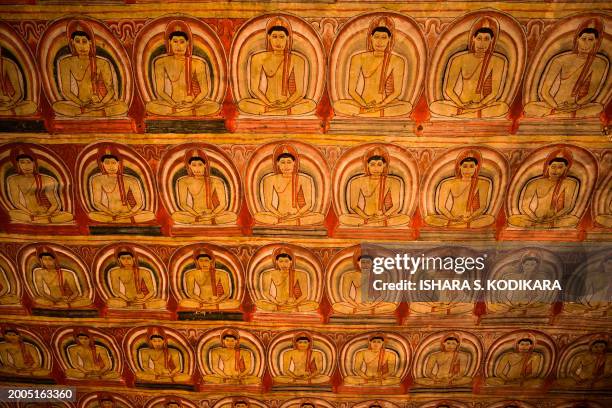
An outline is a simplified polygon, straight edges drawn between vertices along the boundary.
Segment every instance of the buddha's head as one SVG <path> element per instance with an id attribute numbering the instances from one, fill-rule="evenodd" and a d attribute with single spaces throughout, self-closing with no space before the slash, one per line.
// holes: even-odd
<path id="1" fill-rule="evenodd" d="M 587 27 L 580 31 L 577 40 L 577 48 L 579 53 L 583 54 L 588 54 L 592 52 L 593 48 L 597 45 L 599 37 L 599 32 L 595 28 L 591 28 Z"/>
<path id="2" fill-rule="evenodd" d="M 494 38 L 494 33 L 492 29 L 487 27 L 483 27 L 476 30 L 472 36 L 472 40 L 474 45 L 474 49 L 476 54 L 482 54 L 486 52 L 489 48 Z"/>
<path id="3" fill-rule="evenodd" d="M 478 160 L 474 157 L 466 157 L 460 161 L 459 168 L 462 178 L 470 178 L 476 173 L 478 166 Z"/>
<path id="4" fill-rule="evenodd" d="M 34 173 L 35 167 L 35 163 L 34 158 L 29 155 L 25 154 L 21 154 L 16 157 L 16 160 L 18 168 L 18 172 L 22 174 L 29 175 Z"/>
<path id="5" fill-rule="evenodd" d="M 381 334 L 376 334 L 371 336 L 370 336 L 368 340 L 369 342 L 369 349 L 373 351 L 380 351 L 383 347 L 385 343 L 385 337 Z"/>
<path id="6" fill-rule="evenodd" d="M 530 338 L 526 337 L 519 339 L 516 344 L 517 346 L 517 351 L 520 353 L 525 353 L 529 352 L 533 349 L 534 345 L 534 341 Z"/>
<path id="7" fill-rule="evenodd" d="M 227 331 L 222 334 L 222 341 L 223 347 L 232 349 L 235 348 L 238 343 L 239 338 L 237 333 L 233 331 Z"/>
<path id="8" fill-rule="evenodd" d="M 192 174 L 197 177 L 200 176 L 200 177 L 205 175 L 206 173 L 206 163 L 204 159 L 204 158 L 197 156 L 196 157 L 192 157 L 188 160 L 188 164 L 189 168 L 190 169 Z"/>
<path id="9" fill-rule="evenodd" d="M 10 329 L 5 329 L 3 333 L 3 337 L 6 342 L 12 344 L 16 344 L 20 342 L 21 338 L 20 334 L 17 330 L 13 328 L 8 328 Z"/>
<path id="10" fill-rule="evenodd" d="M 247 400 L 241 399 L 235 399 L 232 404 L 232 408 L 247 408 L 249 407 L 249 403 Z"/>
<path id="11" fill-rule="evenodd" d="M 310 402 L 304 402 L 300 404 L 300 408 L 315 408 L 315 404 Z"/>
<path id="12" fill-rule="evenodd" d="M 78 30 L 73 32 L 70 36 L 70 40 L 73 48 L 79 56 L 89 56 L 91 49 L 91 45 L 92 40 L 90 36 L 87 32 Z"/>
<path id="13" fill-rule="evenodd" d="M 105 154 L 99 159 L 103 167 L 104 172 L 111 175 L 118 174 L 119 170 L 120 161 L 118 156 L 114 154 Z"/>
<path id="14" fill-rule="evenodd" d="M 81 331 L 77 333 L 76 338 L 77 343 L 82 346 L 89 347 L 91 342 L 91 339 L 88 333 L 84 331 Z"/>
<path id="15" fill-rule="evenodd" d="M 443 345 L 444 351 L 456 351 L 460 343 L 458 338 L 453 336 L 447 336 L 442 343 Z"/>
<path id="16" fill-rule="evenodd" d="M 196 256 L 196 259 L 197 265 L 200 269 L 205 270 L 209 270 L 212 262 L 212 258 L 209 254 L 205 253 L 201 253 Z"/>
<path id="17" fill-rule="evenodd" d="M 50 270 L 52 269 L 56 269 L 57 267 L 55 254 L 54 254 L 50 252 L 42 252 L 38 254 L 38 257 L 43 267 Z"/>
<path id="18" fill-rule="evenodd" d="M 305 335 L 299 335 L 295 340 L 294 345 L 295 343 L 295 349 L 303 351 L 308 350 L 311 346 L 311 338 Z"/>
<path id="19" fill-rule="evenodd" d="M 273 51 L 281 52 L 286 49 L 289 36 L 289 30 L 281 25 L 274 25 L 267 30 L 267 38 L 270 45 Z"/>
<path id="20" fill-rule="evenodd" d="M 101 408 L 113 408 L 115 405 L 114 400 L 110 397 L 104 397 L 99 400 Z"/>
<path id="21" fill-rule="evenodd" d="M 276 161 L 277 167 L 283 175 L 290 175 L 294 172 L 296 159 L 295 160 L 295 156 L 290 153 L 286 152 L 281 154 L 277 156 Z"/>
<path id="22" fill-rule="evenodd" d="M 117 259 L 120 266 L 125 268 L 134 266 L 134 253 L 127 249 L 123 249 L 117 253 Z"/>
<path id="23" fill-rule="evenodd" d="M 568 167 L 568 160 L 562 157 L 556 157 L 548 162 L 548 174 L 551 179 L 558 179 L 564 175 Z"/>
<path id="24" fill-rule="evenodd" d="M 382 52 L 386 51 L 389 44 L 391 40 L 392 34 L 391 30 L 385 26 L 380 26 L 373 28 L 370 33 L 372 46 L 374 51 L 378 52 Z"/>
<path id="25" fill-rule="evenodd" d="M 187 52 L 189 45 L 189 35 L 183 31 L 178 30 L 170 33 L 168 37 L 168 42 L 170 46 L 172 54 L 176 56 L 184 56 Z"/>
<path id="26" fill-rule="evenodd" d="M 358 260 L 359 265 L 360 269 L 361 272 L 368 273 L 373 270 L 372 269 L 373 265 L 373 261 L 372 257 L 366 254 L 362 255 L 360 255 L 357 260 Z"/>
<path id="27" fill-rule="evenodd" d="M 149 337 L 149 343 L 152 348 L 156 350 L 161 350 L 164 346 L 164 337 L 158 334 L 155 334 Z"/>
<path id="28" fill-rule="evenodd" d="M 389 154 L 386 149 L 381 146 L 376 146 L 371 148 L 366 151 L 363 157 L 363 164 L 365 167 L 365 173 L 370 176 L 374 176 L 377 177 L 387 175 L 389 171 L 388 167 L 390 158 L 389 159 Z"/>
<path id="29" fill-rule="evenodd" d="M 370 175 L 379 176 L 385 173 L 387 163 L 384 157 L 375 155 L 368 158 L 367 165 L 368 170 Z"/>
<path id="30" fill-rule="evenodd" d="M 275 261 L 278 268 L 279 269 L 283 271 L 286 271 L 290 269 L 293 263 L 293 259 L 291 255 L 287 253 L 280 253 L 275 257 Z"/>
<path id="31" fill-rule="evenodd" d="M 539 267 L 541 260 L 539 255 L 537 252 L 530 250 L 524 254 L 521 258 L 521 271 L 526 274 L 530 274 L 536 272 Z"/>
<path id="32" fill-rule="evenodd" d="M 606 340 L 602 339 L 597 339 L 590 344 L 590 351 L 595 354 L 604 354 L 606 351 L 608 347 L 608 343 Z"/>
<path id="33" fill-rule="evenodd" d="M 544 161 L 543 176 L 555 180 L 560 180 L 566 177 L 573 163 L 573 153 L 568 149 L 564 147 L 560 147 L 550 152 Z"/>
<path id="34" fill-rule="evenodd" d="M 165 403 L 165 408 L 181 408 L 182 404 L 177 400 L 172 399 L 174 400 L 169 400 L 169 401 Z"/>

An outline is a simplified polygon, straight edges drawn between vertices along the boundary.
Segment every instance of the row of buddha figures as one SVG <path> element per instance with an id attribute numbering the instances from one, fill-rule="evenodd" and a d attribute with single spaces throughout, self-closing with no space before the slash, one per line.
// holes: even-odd
<path id="1" fill-rule="evenodd" d="M 612 313 L 611 283 L 609 277 L 612 272 L 612 252 L 608 249 L 585 253 L 581 261 L 575 261 L 579 248 L 567 249 L 565 255 L 541 248 L 511 249 L 488 255 L 488 262 L 480 276 L 475 269 L 454 271 L 435 263 L 436 259 L 483 257 L 482 253 L 469 248 L 443 246 L 423 250 L 423 259 L 434 259 L 413 274 L 403 274 L 395 269 L 375 270 L 372 249 L 353 246 L 329 254 L 327 266 L 323 266 L 320 257 L 308 249 L 294 245 L 269 244 L 253 250 L 245 269 L 240 258 L 227 248 L 209 244 L 192 244 L 178 248 L 159 248 L 158 252 L 138 244 L 114 243 L 98 249 L 86 246 L 78 248 L 49 243 L 24 245 L 18 252 L 16 262 L 0 253 L 0 312 L 16 315 L 25 314 L 23 305 L 28 306 L 32 314 L 54 317 L 95 317 L 102 311 L 106 316 L 131 318 L 146 316 L 166 319 L 195 320 L 245 320 L 302 322 L 377 322 L 383 324 L 394 324 L 406 317 L 406 324 L 424 319 L 448 319 L 457 323 L 475 318 L 493 323 L 530 322 L 546 323 L 554 318 L 573 322 L 576 318 L 606 321 Z M 472 285 L 461 290 L 442 287 L 423 288 L 419 291 L 385 290 L 381 282 L 452 280 L 459 278 L 469 282 L 482 281 L 482 289 Z M 528 281 L 549 282 L 538 289 L 486 286 L 485 281 Z M 396 253 L 379 247 L 375 257 L 396 258 Z M 156 253 L 173 251 L 166 265 Z M 77 253 L 79 249 L 93 258 L 89 266 Z M 573 261 L 563 261 L 561 257 L 569 257 Z"/>
<path id="2" fill-rule="evenodd" d="M 115 382 L 127 386 L 208 390 L 235 389 L 242 391 L 280 390 L 331 391 L 352 393 L 368 392 L 377 393 L 451 389 L 479 394 L 518 388 L 546 391 L 552 388 L 590 392 L 594 390 L 609 391 L 612 383 L 612 351 L 608 334 L 600 333 L 577 336 L 560 347 L 545 333 L 533 330 L 519 331 L 496 335 L 485 350 L 479 336 L 467 331 L 441 331 L 425 335 L 412 342 L 398 332 L 369 332 L 348 337 L 339 345 L 326 334 L 307 331 L 293 331 L 277 333 L 265 348 L 257 335 L 245 330 L 221 327 L 212 329 L 189 341 L 179 331 L 158 326 L 139 326 L 123 332 L 122 340 L 110 334 L 110 330 L 90 327 L 58 328 L 52 336 L 52 344 L 47 344 L 32 330 L 24 327 L 4 326 L 0 343 L 0 376 L 23 380 L 44 378 L 79 384 L 107 384 Z"/>
<path id="3" fill-rule="evenodd" d="M 192 399 L 173 395 L 156 397 L 144 400 L 134 396 L 101 391 L 102 392 L 85 393 L 76 404 L 67 402 L 61 403 L 51 403 L 45 406 L 49 408 L 195 408 L 203 406 L 214 408 L 347 408 L 473 408 L 543 408 L 550 405 L 550 400 L 542 401 L 507 399 L 501 400 L 497 398 L 490 400 L 480 399 L 476 402 L 471 402 L 455 399 L 425 399 L 404 404 L 400 401 L 390 401 L 386 399 L 377 399 L 355 402 L 330 401 L 317 397 L 299 397 L 284 401 L 278 400 L 269 400 L 261 401 L 256 398 L 239 395 L 228 396 L 212 403 L 208 400 L 201 400 L 196 402 Z M 578 401 L 559 399 L 554 406 L 558 408 L 604 408 L 604 405 L 592 399 Z M 23 403 L 19 408 L 36 408 L 41 406 L 35 403 Z M 4 408 L 1 402 L 0 407 Z"/>
<path id="4" fill-rule="evenodd" d="M 423 233 L 483 233 L 504 230 L 507 238 L 519 231 L 529 231 L 532 235 L 563 230 L 565 239 L 579 239 L 585 228 L 603 230 L 612 228 L 612 174 L 609 170 L 610 149 L 591 151 L 577 145 L 563 144 L 547 145 L 522 153 L 503 153 L 491 147 L 479 145 L 423 152 L 424 163 L 402 146 L 385 143 L 361 144 L 341 152 L 332 170 L 320 149 L 303 142 L 287 140 L 257 146 L 246 161 L 244 152 L 240 153 L 243 164 L 239 170 L 227 152 L 212 144 L 192 143 L 166 147 L 159 161 L 147 160 L 129 145 L 102 142 L 78 147 L 78 153 L 69 145 L 52 146 L 18 143 L 0 145 L 0 211 L 5 215 L 4 230 L 34 231 L 41 226 L 54 226 L 54 231 L 85 232 L 111 234 L 134 227 L 151 227 L 141 234 L 195 235 L 201 233 L 227 236 L 245 234 L 304 234 L 375 238 L 414 239 L 417 228 Z M 150 163 L 158 169 L 156 179 Z M 161 232 L 161 223 L 171 228 Z M 149 147 L 139 146 L 144 155 Z M 515 162 L 511 170 L 508 156 Z"/>
<path id="5" fill-rule="evenodd" d="M 65 17 L 48 23 L 39 40 L 35 59 L 25 41 L 9 24 L 0 23 L 1 54 L 0 115 L 7 117 L 35 116 L 41 109 L 41 86 L 56 119 L 68 126 L 66 119 L 95 120 L 99 123 L 79 126 L 107 126 L 107 130 L 122 130 L 120 118 L 135 117 L 164 120 L 226 117 L 237 109 L 244 124 L 240 129 L 273 129 L 276 123 L 308 129 L 309 120 L 332 112 L 341 121 L 356 121 L 363 126 L 373 120 L 415 118 L 448 121 L 474 121 L 507 118 L 518 94 L 522 93 L 520 115 L 538 123 L 562 120 L 569 131 L 591 119 L 597 122 L 610 103 L 612 75 L 608 73 L 612 45 L 608 31 L 612 21 L 608 14 L 592 12 L 565 17 L 537 36 L 538 44 L 528 49 L 524 26 L 509 14 L 492 9 L 467 13 L 446 24 L 430 50 L 420 24 L 409 16 L 392 12 L 362 14 L 346 21 L 324 42 L 312 23 L 292 14 L 266 14 L 246 21 L 231 38 L 218 38 L 217 31 L 203 20 L 185 15 L 167 15 L 141 23 L 129 21 L 135 34 L 130 54 L 106 23 L 86 16 Z M 415 113 L 422 93 L 429 108 Z M 233 44 L 227 53 L 221 42 Z M 173 125 L 187 132 L 190 125 Z M 321 102 L 326 91 L 330 102 Z"/>

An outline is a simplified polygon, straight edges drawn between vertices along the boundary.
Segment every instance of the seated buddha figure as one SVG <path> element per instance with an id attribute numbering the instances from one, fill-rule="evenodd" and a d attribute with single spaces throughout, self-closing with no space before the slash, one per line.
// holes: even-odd
<path id="1" fill-rule="evenodd" d="M 209 352 L 209 356 L 206 359 L 214 374 L 204 375 L 203 379 L 205 383 L 236 385 L 260 384 L 261 379 L 251 374 L 253 371 L 253 363 L 251 354 L 248 349 L 240 348 L 240 335 L 236 330 L 230 329 L 226 329 L 221 334 L 221 347 L 212 348 Z"/>
<path id="2" fill-rule="evenodd" d="M 386 341 L 384 334 L 379 333 L 369 336 L 367 348 L 355 352 L 352 368 L 354 375 L 350 375 L 344 378 L 344 383 L 348 385 L 371 386 L 382 386 L 397 385 L 402 381 L 397 375 L 398 363 L 396 354 L 385 347 Z"/>
<path id="3" fill-rule="evenodd" d="M 455 178 L 443 180 L 436 194 L 435 201 L 437 214 L 426 215 L 425 222 L 429 225 L 441 227 L 468 228 L 479 228 L 488 226 L 494 223 L 495 219 L 492 215 L 484 214 L 490 201 L 490 182 L 479 175 L 483 162 L 482 155 L 476 150 L 466 150 L 458 155 L 455 164 Z"/>
<path id="4" fill-rule="evenodd" d="M 412 103 L 400 99 L 404 78 L 405 64 L 403 58 L 392 52 L 395 36 L 395 30 L 393 21 L 390 17 L 382 16 L 373 19 L 368 30 L 366 51 L 357 54 L 351 57 L 349 68 L 348 91 L 351 99 L 341 100 L 336 101 L 333 105 L 335 113 L 344 115 L 366 117 L 391 117 L 408 115 L 412 110 Z M 363 91 L 359 91 L 359 85 L 360 79 L 363 83 Z"/>
<path id="5" fill-rule="evenodd" d="M 362 254 L 360 250 L 355 250 L 353 257 L 353 262 L 354 270 L 348 271 L 341 274 L 340 279 L 340 294 L 341 300 L 332 304 L 333 311 L 340 314 L 357 315 L 373 315 L 388 314 L 393 312 L 397 309 L 398 304 L 386 301 L 374 292 L 370 277 L 373 276 L 372 270 L 373 258 L 367 254 Z M 368 288 L 363 288 L 364 281 L 368 283 Z M 364 276 L 368 276 L 367 280 Z"/>
<path id="6" fill-rule="evenodd" d="M 141 223 L 155 220 L 155 213 L 144 209 L 144 193 L 141 184 L 137 178 L 124 172 L 124 161 L 116 150 L 109 147 L 100 150 L 97 160 L 100 172 L 92 176 L 89 183 L 91 203 L 95 210 L 88 214 L 91 219 L 98 222 L 126 224 Z"/>
<path id="7" fill-rule="evenodd" d="M 168 339 L 163 329 L 159 328 L 150 328 L 147 332 L 147 347 L 139 348 L 137 352 L 137 359 L 139 366 L 135 374 L 137 380 L 145 382 L 158 382 L 167 383 L 186 382 L 192 378 L 188 373 L 184 372 L 185 366 L 184 358 L 179 350 L 168 346 Z"/>
<path id="8" fill-rule="evenodd" d="M 594 220 L 596 226 L 599 226 L 612 229 L 612 177 L 608 177 L 606 181 L 601 186 L 604 190 L 600 194 L 598 200 L 594 200 L 594 207 L 593 205 L 595 216 Z"/>
<path id="9" fill-rule="evenodd" d="M 21 297 L 18 295 L 15 280 L 15 276 L 12 272 L 10 267 L 6 264 L 4 259 L 0 257 L 0 305 L 18 305 L 21 301 Z"/>
<path id="10" fill-rule="evenodd" d="M 451 57 L 444 79 L 444 99 L 431 102 L 429 109 L 434 115 L 459 118 L 485 118 L 500 117 L 506 114 L 509 109 L 508 105 L 499 99 L 507 67 L 506 59 L 495 51 L 495 47 L 500 31 L 498 22 L 492 18 L 486 16 L 479 19 L 472 25 L 468 39 L 468 51 L 459 53 Z"/>
<path id="11" fill-rule="evenodd" d="M 211 167 L 209 158 L 203 150 L 188 150 L 185 154 L 185 167 L 188 175 L 178 178 L 176 186 L 176 193 L 179 210 L 172 214 L 172 218 L 175 222 L 183 224 L 214 225 L 233 223 L 237 220 L 237 214 L 227 210 L 228 206 L 228 196 L 226 187 L 222 179 L 216 176 L 211 175 Z"/>
<path id="12" fill-rule="evenodd" d="M 186 271 L 183 276 L 184 288 L 184 292 L 187 297 L 180 300 L 179 306 L 187 308 L 223 310 L 232 309 L 237 309 L 241 306 L 239 300 L 230 298 L 232 291 L 232 278 L 228 272 L 222 269 L 217 269 L 216 264 L 215 257 L 212 251 L 207 251 L 203 249 L 194 250 L 193 258 L 195 263 L 195 268 Z"/>
<path id="13" fill-rule="evenodd" d="M 274 382 L 280 384 L 291 384 L 306 385 L 326 383 L 330 381 L 330 377 L 324 374 L 323 358 L 322 353 L 314 348 L 313 339 L 310 335 L 304 332 L 300 332 L 295 335 L 293 339 L 293 349 L 283 353 L 281 365 L 281 375 L 274 377 Z"/>
<path id="14" fill-rule="evenodd" d="M 22 77 L 18 65 L 10 59 L 2 56 L 2 43 L 0 43 L 0 116 L 20 116 L 31 115 L 37 111 L 37 106 L 33 101 L 26 99 L 26 93 L 22 85 Z"/>
<path id="15" fill-rule="evenodd" d="M 184 21 L 175 20 L 168 23 L 164 34 L 166 54 L 156 58 L 153 67 L 154 87 L 157 98 L 147 103 L 146 108 L 147 112 L 154 115 L 167 116 L 204 116 L 216 113 L 221 108 L 218 103 L 209 99 L 211 88 L 211 83 L 208 71 L 204 61 L 193 54 L 194 46 L 193 36 L 189 27 Z"/>
<path id="16" fill-rule="evenodd" d="M 467 375 L 470 357 L 468 353 L 460 349 L 461 345 L 460 337 L 456 334 L 452 333 L 441 338 L 440 350 L 432 353 L 427 357 L 425 365 L 424 377 L 416 378 L 415 383 L 423 386 L 436 387 L 448 387 L 467 386 L 472 382 L 472 378 Z"/>
<path id="17" fill-rule="evenodd" d="M 612 273 L 612 253 L 607 253 L 600 259 L 593 263 L 586 263 L 581 266 L 580 270 L 576 270 L 576 280 L 568 285 L 567 291 L 572 294 L 576 294 L 576 298 L 571 301 L 564 302 L 563 308 L 563 312 L 572 315 L 586 317 L 608 317 L 612 312 L 612 284 L 609 279 Z"/>
<path id="18" fill-rule="evenodd" d="M 294 312 L 301 312 L 314 311 L 318 309 L 319 304 L 311 299 L 311 285 L 309 273 L 295 268 L 296 259 L 292 251 L 288 248 L 283 247 L 279 247 L 274 250 L 273 255 L 274 269 L 267 270 L 262 272 L 262 293 L 264 298 L 255 302 L 257 309 L 265 311 Z"/>
<path id="19" fill-rule="evenodd" d="M 556 298 L 558 291 L 554 290 L 541 291 L 523 290 L 501 290 L 488 293 L 487 313 L 503 314 L 509 316 L 535 316 L 542 315 L 547 316 L 550 312 L 552 304 Z M 555 279 L 554 273 L 544 261 L 542 254 L 535 250 L 527 250 L 520 256 L 520 260 L 511 264 L 506 264 L 499 268 L 495 267 L 491 274 L 491 279 L 512 281 L 513 280 L 530 280 L 539 281 Z"/>
<path id="20" fill-rule="evenodd" d="M 63 99 L 53 103 L 53 110 L 60 115 L 71 117 L 107 117 L 118 116 L 126 114 L 128 107 L 126 103 L 118 99 L 115 91 L 114 76 L 114 70 L 111 63 L 105 58 L 97 56 L 96 42 L 93 30 L 84 20 L 71 20 L 68 24 L 66 32 L 71 55 L 59 60 L 58 71 L 61 95 Z"/>
<path id="21" fill-rule="evenodd" d="M 303 57 L 292 50 L 293 32 L 289 23 L 284 17 L 276 16 L 269 20 L 266 26 L 266 50 L 257 53 L 252 56 L 249 67 L 249 90 L 252 97 L 243 99 L 238 102 L 238 109 L 242 112 L 255 115 L 276 115 L 280 116 L 301 115 L 313 112 L 316 106 L 315 101 L 305 98 L 307 80 L 306 75 L 308 71 L 307 62 Z M 265 76 L 265 84 L 261 82 Z"/>
<path id="22" fill-rule="evenodd" d="M 363 158 L 364 170 L 365 174 L 354 177 L 349 183 L 348 189 L 349 213 L 340 215 L 339 220 L 342 225 L 361 227 L 388 227 L 405 225 L 410 222 L 410 216 L 400 213 L 401 207 L 401 195 L 404 191 L 404 181 L 397 177 L 390 174 L 390 160 L 388 152 L 383 147 L 374 147 L 366 152 Z"/>
<path id="23" fill-rule="evenodd" d="M 31 150 L 25 147 L 20 147 L 11 151 L 11 159 L 13 167 L 16 173 L 7 177 L 6 184 L 8 191 L 8 197 L 13 209 L 9 210 L 9 216 L 12 222 L 39 224 L 52 224 L 67 223 L 73 220 L 73 215 L 68 212 L 62 210 L 62 204 L 59 196 L 61 188 L 60 183 L 52 176 L 40 172 L 36 156 Z"/>
<path id="24" fill-rule="evenodd" d="M 73 271 L 65 267 L 62 267 L 55 251 L 49 247 L 42 246 L 37 248 L 36 253 L 39 263 L 32 269 L 33 293 L 33 299 L 35 306 L 46 308 L 64 308 L 71 309 L 90 305 L 91 301 L 85 294 L 86 283 L 82 282 L 77 274 Z"/>
<path id="25" fill-rule="evenodd" d="M 583 351 L 576 354 L 572 358 L 565 378 L 562 378 L 557 382 L 564 387 L 577 388 L 610 388 L 612 385 L 612 354 L 608 349 L 608 340 L 604 338 L 596 338 L 589 343 L 588 350 Z"/>
<path id="26" fill-rule="evenodd" d="M 3 342 L 0 343 L 0 375 L 14 376 L 39 377 L 44 377 L 50 375 L 50 370 L 43 367 L 39 350 L 29 342 L 25 341 L 18 329 L 11 327 L 5 327 L 3 330 Z"/>
<path id="27" fill-rule="evenodd" d="M 608 74 L 609 64 L 607 58 L 598 54 L 602 42 L 605 35 L 603 23 L 599 18 L 588 18 L 578 28 L 574 36 L 573 51 L 555 54 L 548 63 L 545 71 L 539 83 L 538 95 L 541 100 L 527 103 L 524 108 L 525 116 L 532 117 L 574 118 L 597 117 L 605 107 L 595 101 L 601 86 Z"/>
<path id="28" fill-rule="evenodd" d="M 543 372 L 543 355 L 534 350 L 536 343 L 535 337 L 528 335 L 517 339 L 514 350 L 504 352 L 496 363 L 493 372 L 493 376 L 486 379 L 486 384 L 492 386 L 508 386 L 524 388 L 538 388 L 544 383 Z"/>
<path id="29" fill-rule="evenodd" d="M 273 150 L 273 163 L 274 173 L 264 176 L 262 181 L 263 189 L 260 199 L 265 210 L 254 215 L 255 220 L 261 224 L 284 225 L 307 225 L 322 224 L 325 215 L 312 211 L 316 193 L 311 179 L 299 170 L 299 154 L 293 147 L 287 144 L 280 144 Z"/>
<path id="30" fill-rule="evenodd" d="M 509 225 L 526 228 L 574 228 L 580 220 L 574 215 L 570 214 L 574 208 L 579 190 L 577 181 L 568 175 L 573 162 L 573 155 L 569 150 L 562 148 L 551 152 L 546 159 L 542 176 L 533 179 L 521 188 L 519 208 L 521 214 L 511 215 L 508 219 Z"/>
<path id="31" fill-rule="evenodd" d="M 107 301 L 108 307 L 115 309 L 119 308 L 138 309 L 162 309 L 166 307 L 166 300 L 159 298 L 154 280 L 153 272 L 149 269 L 141 266 L 139 260 L 133 248 L 127 247 L 118 247 L 115 251 L 115 256 L 117 265 L 108 271 L 108 280 L 110 284 L 110 291 L 112 296 Z"/>
<path id="32" fill-rule="evenodd" d="M 108 350 L 104 347 L 96 343 L 87 329 L 78 329 L 74 331 L 74 342 L 77 343 L 67 349 L 71 368 L 66 369 L 66 376 L 74 378 L 92 380 L 107 380 L 119 378 L 119 373 L 113 370 L 111 358 L 109 356 Z"/>

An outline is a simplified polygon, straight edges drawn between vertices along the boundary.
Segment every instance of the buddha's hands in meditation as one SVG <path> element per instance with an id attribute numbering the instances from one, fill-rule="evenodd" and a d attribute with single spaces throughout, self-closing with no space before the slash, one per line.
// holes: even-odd
<path id="1" fill-rule="evenodd" d="M 564 101 L 559 104 L 558 103 L 555 109 L 558 111 L 572 111 L 577 109 L 581 106 L 575 101 Z"/>
<path id="2" fill-rule="evenodd" d="M 365 223 L 367 223 L 381 221 L 385 220 L 387 217 L 387 216 L 382 210 L 378 210 L 375 214 L 371 215 L 370 216 L 366 218 Z"/>
<path id="3" fill-rule="evenodd" d="M 281 222 L 289 220 L 294 218 L 297 216 L 298 210 L 295 208 L 291 208 L 286 211 L 282 213 L 279 213 L 278 220 L 278 222 Z"/>

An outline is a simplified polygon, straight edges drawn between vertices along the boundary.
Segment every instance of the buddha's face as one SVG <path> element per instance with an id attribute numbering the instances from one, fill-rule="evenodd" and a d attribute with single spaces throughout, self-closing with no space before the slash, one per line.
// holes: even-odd
<path id="1" fill-rule="evenodd" d="M 278 163 L 278 167 L 282 174 L 292 174 L 294 169 L 295 163 L 295 162 L 292 158 L 288 157 L 284 157 L 280 159 L 279 159 L 277 163 Z"/>
<path id="2" fill-rule="evenodd" d="M 456 350 L 458 346 L 458 342 L 456 340 L 452 339 L 448 339 L 443 342 L 446 351 L 454 351 Z"/>
<path id="3" fill-rule="evenodd" d="M 54 269 L 56 265 L 55 264 L 55 259 L 51 256 L 47 255 L 43 255 L 40 259 L 40 260 L 42 264 L 45 269 Z"/>
<path id="4" fill-rule="evenodd" d="M 104 400 L 103 402 L 102 400 L 101 407 L 104 408 L 112 408 L 114 407 L 114 403 L 112 401 L 108 400 Z"/>
<path id="5" fill-rule="evenodd" d="M 606 274 L 612 274 L 612 258 L 609 258 L 603 262 L 603 269 Z"/>
<path id="6" fill-rule="evenodd" d="M 225 338 L 224 336 L 223 343 L 224 347 L 229 348 L 233 348 L 236 346 L 237 340 L 235 337 L 231 336 L 226 336 Z"/>
<path id="7" fill-rule="evenodd" d="M 283 51 L 286 47 L 288 37 L 283 31 L 277 30 L 279 31 L 272 31 L 268 36 L 268 40 L 270 44 L 273 51 Z"/>
<path id="8" fill-rule="evenodd" d="M 174 35 L 170 40 L 170 46 L 174 55 L 183 56 L 187 53 L 186 52 L 188 45 L 188 41 L 185 37 Z"/>
<path id="9" fill-rule="evenodd" d="M 204 161 L 200 160 L 193 160 L 189 163 L 189 167 L 191 171 L 194 176 L 203 176 L 205 173 L 205 165 Z"/>
<path id="10" fill-rule="evenodd" d="M 178 403 L 171 403 L 167 405 L 167 408 L 178 408 L 180 407 Z"/>
<path id="11" fill-rule="evenodd" d="M 536 271 L 538 267 L 538 261 L 534 259 L 528 259 L 522 262 L 522 269 L 524 273 L 528 274 L 532 273 Z"/>
<path id="12" fill-rule="evenodd" d="M 598 342 L 594 344 L 593 344 L 591 348 L 591 351 L 596 354 L 601 354 L 605 352 L 606 348 L 606 344 L 602 342 Z"/>
<path id="13" fill-rule="evenodd" d="M 211 259 L 205 256 L 199 256 L 201 257 L 197 258 L 197 263 L 200 269 L 208 270 L 210 267 L 211 263 Z"/>
<path id="14" fill-rule="evenodd" d="M 577 43 L 578 51 L 581 53 L 590 53 L 596 45 L 597 39 L 593 33 L 583 33 L 578 39 Z"/>
<path id="15" fill-rule="evenodd" d="M 276 262 L 279 269 L 283 270 L 287 270 L 291 267 L 292 263 L 292 260 L 288 257 L 279 257 Z"/>
<path id="16" fill-rule="evenodd" d="M 487 51 L 490 46 L 492 39 L 491 35 L 488 33 L 478 33 L 477 35 L 473 37 L 474 44 L 474 48 L 476 53 L 483 53 Z"/>
<path id="17" fill-rule="evenodd" d="M 359 261 L 360 268 L 362 272 L 368 272 L 372 270 L 372 263 L 373 265 L 372 259 L 368 258 L 361 258 Z"/>
<path id="18" fill-rule="evenodd" d="M 236 402 L 238 403 L 234 403 L 233 406 L 235 408 L 247 408 L 247 404 L 244 402 Z"/>
<path id="19" fill-rule="evenodd" d="M 476 168 L 476 163 L 472 161 L 464 161 L 464 162 L 460 164 L 460 168 L 461 176 L 464 177 L 471 177 L 475 174 Z"/>
<path id="20" fill-rule="evenodd" d="M 154 337 L 150 339 L 150 344 L 155 350 L 159 350 L 163 348 L 164 341 L 162 338 L 158 337 Z"/>
<path id="21" fill-rule="evenodd" d="M 386 165 L 385 161 L 378 159 L 374 159 L 376 160 L 369 160 L 367 164 L 369 172 L 372 175 L 382 175 L 384 172 Z"/>
<path id="22" fill-rule="evenodd" d="M 24 158 L 20 158 L 17 160 L 17 164 L 21 173 L 26 174 L 33 174 L 34 170 L 34 163 L 32 159 L 25 157 Z"/>
<path id="23" fill-rule="evenodd" d="M 78 343 L 83 346 L 89 346 L 90 342 L 90 338 L 88 336 L 84 335 L 78 335 L 77 338 Z"/>
<path id="24" fill-rule="evenodd" d="M 372 44 L 374 51 L 384 52 L 386 50 L 390 40 L 388 33 L 378 31 L 373 34 L 372 35 Z"/>
<path id="25" fill-rule="evenodd" d="M 90 51 L 91 44 L 90 40 L 86 37 L 85 36 L 77 35 L 71 40 L 74 48 L 79 56 L 88 56 Z"/>
<path id="26" fill-rule="evenodd" d="M 119 256 L 118 261 L 119 259 L 119 264 L 123 267 L 130 267 L 134 265 L 134 259 L 132 255 L 128 254 L 123 254 Z"/>
<path id="27" fill-rule="evenodd" d="M 375 351 L 379 351 L 382 347 L 384 343 L 384 342 L 382 339 L 376 338 L 369 341 L 371 350 Z"/>
<path id="28" fill-rule="evenodd" d="M 551 178 L 556 178 L 554 179 L 561 177 L 564 173 L 567 167 L 566 163 L 556 161 L 555 162 L 551 162 L 548 166 L 548 173 Z"/>
<path id="29" fill-rule="evenodd" d="M 105 158 L 102 163 L 104 170 L 107 174 L 116 174 L 118 173 L 119 163 L 115 158 Z"/>
<path id="30" fill-rule="evenodd" d="M 4 340 L 9 343 L 14 344 L 18 343 L 20 338 L 19 335 L 13 332 L 8 332 L 4 334 Z"/>
<path id="31" fill-rule="evenodd" d="M 296 342 L 297 348 L 299 350 L 306 350 L 309 348 L 310 342 L 309 340 L 305 339 L 301 339 Z"/>
<path id="32" fill-rule="evenodd" d="M 521 352 L 529 352 L 532 347 L 532 346 L 531 342 L 525 340 L 521 340 L 518 344 L 518 351 Z"/>

